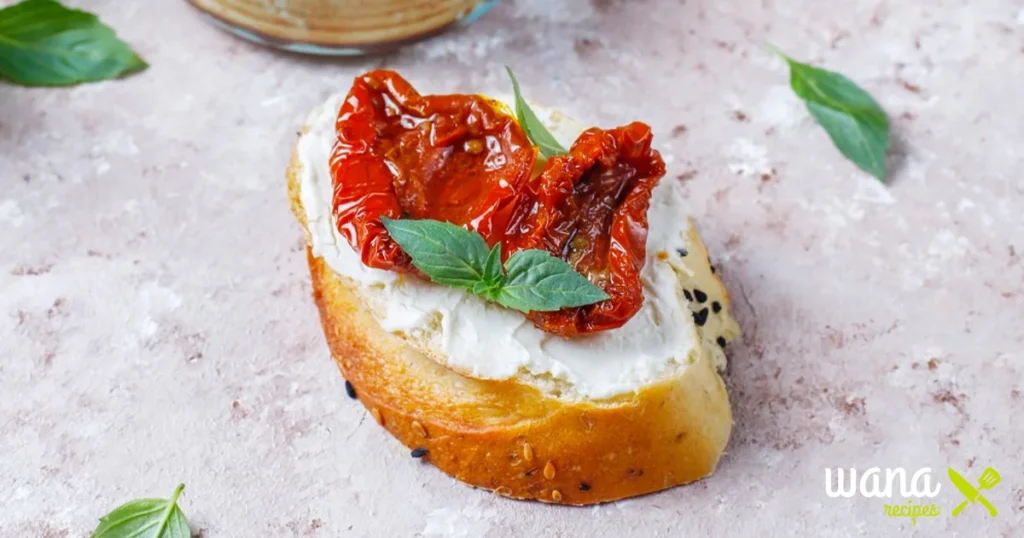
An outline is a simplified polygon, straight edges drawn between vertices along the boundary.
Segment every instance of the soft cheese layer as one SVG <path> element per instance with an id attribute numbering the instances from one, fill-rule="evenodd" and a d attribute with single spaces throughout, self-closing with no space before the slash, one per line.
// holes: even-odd
<path id="1" fill-rule="evenodd" d="M 327 166 L 335 139 L 335 120 L 344 96 L 338 94 L 313 111 L 307 120 L 307 131 L 299 141 L 298 154 L 301 165 L 301 201 L 305 211 L 314 255 L 322 257 L 333 270 L 360 285 L 359 293 L 385 330 L 406 337 L 450 368 L 475 378 L 508 379 L 527 373 L 543 378 L 550 376 L 572 387 L 571 391 L 582 398 L 599 399 L 635 391 L 657 379 L 667 368 L 684 368 L 703 339 L 694 326 L 694 311 L 683 296 L 683 287 L 696 276 L 688 267 L 682 254 L 692 250 L 691 231 L 677 183 L 667 178 L 655 189 L 649 212 L 648 260 L 642 274 L 646 301 L 640 311 L 622 328 L 569 339 L 548 334 L 533 326 L 522 314 L 487 302 L 471 294 L 389 271 L 368 268 L 334 226 L 332 215 L 332 179 Z M 554 111 L 536 110 L 567 148 L 583 128 Z M 715 295 L 723 293 L 717 282 L 704 292 Z M 720 366 L 724 357 L 718 349 L 711 357 Z M 733 324 L 724 312 L 719 316 Z"/>

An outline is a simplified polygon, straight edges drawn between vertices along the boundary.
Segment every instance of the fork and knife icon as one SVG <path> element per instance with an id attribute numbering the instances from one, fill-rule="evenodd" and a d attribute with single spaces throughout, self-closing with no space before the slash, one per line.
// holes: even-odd
<path id="1" fill-rule="evenodd" d="M 1001 481 L 1001 477 L 997 471 L 991 467 L 986 468 L 979 479 L 979 486 L 976 487 L 951 467 L 948 470 L 948 475 L 953 485 L 967 498 L 953 510 L 952 515 L 955 517 L 959 515 L 969 503 L 973 504 L 978 501 L 988 509 L 990 516 L 995 517 L 998 513 L 995 507 L 981 494 L 981 490 L 991 489 Z"/>

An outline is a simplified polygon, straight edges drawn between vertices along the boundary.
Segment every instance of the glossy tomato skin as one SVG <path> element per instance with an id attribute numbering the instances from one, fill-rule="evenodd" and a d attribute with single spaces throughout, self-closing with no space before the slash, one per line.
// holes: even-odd
<path id="1" fill-rule="evenodd" d="M 527 185 L 508 230 L 503 248 L 506 252 L 534 248 L 546 250 L 563 259 L 607 293 L 611 299 L 590 305 L 551 312 L 531 312 L 527 317 L 545 331 L 565 336 L 596 332 L 619 327 L 637 313 L 643 302 L 641 271 L 646 261 L 647 213 L 653 189 L 665 172 L 664 163 L 658 152 L 651 148 L 652 132 L 646 124 L 635 122 L 626 126 L 608 130 L 592 128 L 582 133 L 567 154 L 549 158 L 540 175 Z"/>
<path id="2" fill-rule="evenodd" d="M 394 71 L 376 70 L 357 77 L 341 109 L 336 124 L 337 140 L 330 163 L 334 184 L 334 212 L 338 229 L 359 253 L 365 266 L 414 272 L 409 258 L 390 237 L 381 223 L 380 217 L 430 219 L 452 222 L 479 232 L 490 246 L 501 240 L 522 183 L 528 180 L 538 153 L 513 117 L 501 111 L 496 103 L 477 95 L 422 96 Z"/>
<path id="3" fill-rule="evenodd" d="M 618 328 L 638 312 L 643 300 L 640 272 L 646 260 L 647 212 L 652 191 L 666 170 L 659 153 L 651 148 L 652 136 L 649 126 L 639 122 L 608 130 L 593 128 L 582 133 L 567 154 L 548 159 L 538 176 L 530 178 L 538 154 L 515 119 L 494 102 L 477 95 L 421 96 L 394 71 L 376 70 L 357 78 L 339 113 L 336 125 L 338 137 L 330 165 L 334 181 L 334 212 L 338 229 L 359 253 L 365 266 L 419 274 L 408 257 L 387 233 L 379 218 L 425 218 L 452 222 L 479 232 L 490 247 L 500 241 L 505 260 L 518 249 L 543 249 L 564 260 L 606 292 L 611 299 L 588 306 L 527 314 L 540 329 L 566 337 Z"/>

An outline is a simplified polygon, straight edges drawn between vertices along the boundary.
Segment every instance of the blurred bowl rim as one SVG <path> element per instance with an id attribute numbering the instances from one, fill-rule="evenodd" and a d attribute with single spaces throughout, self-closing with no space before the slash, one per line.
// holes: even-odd
<path id="1" fill-rule="evenodd" d="M 470 24 L 478 19 L 493 7 L 500 0 L 477 0 L 476 4 L 465 13 L 437 27 L 389 41 L 370 43 L 346 43 L 340 42 L 332 43 L 313 40 L 305 40 L 287 39 L 249 28 L 240 23 L 210 9 L 203 5 L 204 0 L 187 0 L 191 5 L 207 20 L 217 27 L 245 40 L 265 46 L 282 50 L 304 54 L 324 56 L 355 56 L 388 51 L 430 38 L 452 29 Z"/>

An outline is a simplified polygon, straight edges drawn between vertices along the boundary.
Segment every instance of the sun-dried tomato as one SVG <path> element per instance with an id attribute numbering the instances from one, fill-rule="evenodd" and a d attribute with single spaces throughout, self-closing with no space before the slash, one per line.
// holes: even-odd
<path id="1" fill-rule="evenodd" d="M 338 138 L 330 163 L 334 184 L 334 210 L 338 228 L 368 266 L 417 273 L 409 258 L 390 237 L 379 218 L 427 218 L 452 222 L 480 232 L 489 246 L 501 241 L 504 258 L 521 249 L 544 249 L 566 261 L 611 297 L 597 304 L 551 312 L 532 312 L 527 316 L 539 329 L 569 337 L 620 327 L 638 311 L 644 301 L 640 273 L 646 260 L 647 212 L 652 190 L 665 172 L 661 156 L 651 147 L 652 135 L 649 126 L 638 122 L 610 130 L 592 128 L 581 134 L 568 153 L 547 160 L 540 175 L 530 178 L 538 153 L 516 121 L 497 104 L 478 95 L 421 96 L 395 72 L 378 69 L 357 78 L 339 113 L 336 125 Z"/>
<path id="2" fill-rule="evenodd" d="M 568 154 L 549 158 L 540 175 L 526 185 L 504 241 L 503 250 L 507 252 L 533 248 L 546 250 L 566 261 L 609 295 L 610 299 L 583 307 L 562 309 L 554 312 L 531 312 L 528 316 L 540 329 L 565 336 L 602 331 L 622 326 L 639 310 L 643 302 L 642 283 L 639 276 L 646 260 L 647 212 L 653 189 L 666 171 L 659 152 L 651 148 L 652 134 L 648 126 L 637 121 L 626 126 L 608 130 L 591 128 L 580 135 Z"/>
<path id="3" fill-rule="evenodd" d="M 465 226 L 480 233 L 490 246 L 502 239 L 520 186 L 529 179 L 537 153 L 514 117 L 500 111 L 496 103 L 478 95 L 448 95 L 422 96 L 394 71 L 375 70 L 356 78 L 336 121 L 337 141 L 329 164 L 334 180 L 334 212 L 338 229 L 361 255 L 362 262 L 369 267 L 415 272 L 410 259 L 390 237 L 381 222 L 380 217 L 442 220 Z"/>

